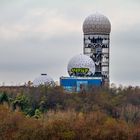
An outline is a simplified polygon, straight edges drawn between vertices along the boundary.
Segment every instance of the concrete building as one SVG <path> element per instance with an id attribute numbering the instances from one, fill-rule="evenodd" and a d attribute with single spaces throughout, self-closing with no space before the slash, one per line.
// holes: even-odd
<path id="1" fill-rule="evenodd" d="M 110 39 L 111 25 L 109 19 L 105 16 L 101 14 L 97 13 L 96 13 L 89 16 L 84 20 L 83 26 L 84 40 L 83 38 L 84 42 L 83 52 L 86 56 L 87 55 L 92 58 L 92 59 L 95 63 L 95 72 L 94 77 L 102 77 L 105 83 L 105 84 L 109 84 L 109 63 Z"/>
<path id="2" fill-rule="evenodd" d="M 95 86 L 109 85 L 110 80 L 109 77 L 109 65 L 110 43 L 110 39 L 111 25 L 109 19 L 105 16 L 101 14 L 97 13 L 96 13 L 89 16 L 84 20 L 83 27 L 84 39 L 83 44 L 83 54 L 77 55 L 75 56 L 69 61 L 68 66 L 68 72 L 70 77 L 61 77 L 60 80 L 60 84 L 65 90 L 70 91 L 74 91 L 78 92 L 82 90 L 87 90 L 89 86 L 90 87 Z"/>

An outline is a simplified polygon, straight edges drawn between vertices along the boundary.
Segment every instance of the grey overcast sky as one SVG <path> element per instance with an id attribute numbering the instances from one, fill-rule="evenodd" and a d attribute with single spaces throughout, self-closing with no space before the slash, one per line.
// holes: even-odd
<path id="1" fill-rule="evenodd" d="M 42 73 L 48 73 L 53 79 L 58 81 L 60 76 L 68 76 L 67 71 L 67 62 L 76 54 L 82 53 L 83 47 L 83 38 L 82 25 L 85 18 L 89 15 L 97 11 L 107 16 L 110 20 L 112 25 L 110 51 L 110 73 L 111 83 L 127 85 L 140 85 L 140 0 L 0 0 L 0 86 L 4 81 L 6 85 L 10 84 L 14 85 L 26 82 L 30 80 L 32 81 Z"/>

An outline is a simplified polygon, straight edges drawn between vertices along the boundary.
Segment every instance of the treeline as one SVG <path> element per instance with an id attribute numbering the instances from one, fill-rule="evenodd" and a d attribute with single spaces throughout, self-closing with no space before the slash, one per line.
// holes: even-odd
<path id="1" fill-rule="evenodd" d="M 10 140 L 19 140 L 72 140 L 136 140 L 140 140 L 140 87 L 122 87 L 116 88 L 114 85 L 110 88 L 101 87 L 103 88 L 90 87 L 88 92 L 74 93 L 68 93 L 64 91 L 61 87 L 49 87 L 41 86 L 37 88 L 33 87 L 0 87 L 0 104 L 1 102 L 0 111 L 0 140 Z"/>

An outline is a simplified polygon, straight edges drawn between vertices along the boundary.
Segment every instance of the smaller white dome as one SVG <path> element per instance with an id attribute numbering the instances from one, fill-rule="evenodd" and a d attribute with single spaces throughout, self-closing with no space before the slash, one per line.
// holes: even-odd
<path id="1" fill-rule="evenodd" d="M 87 55 L 79 54 L 81 55 L 77 55 L 72 58 L 69 62 L 67 68 L 69 75 L 72 76 L 86 77 L 94 75 L 95 71 L 95 64 L 93 60 L 88 56 Z"/>
<path id="2" fill-rule="evenodd" d="M 35 78 L 34 82 L 33 80 L 33 86 L 37 86 L 42 85 L 50 86 L 54 85 L 54 82 L 52 78 L 46 74 L 41 74 L 39 77 Z"/>
<path id="3" fill-rule="evenodd" d="M 98 33 L 109 34 L 111 30 L 111 24 L 109 20 L 106 16 L 103 15 L 98 13 L 94 13 L 96 14 L 93 14 L 87 17 L 84 21 L 83 26 L 83 30 L 84 34 Z"/>

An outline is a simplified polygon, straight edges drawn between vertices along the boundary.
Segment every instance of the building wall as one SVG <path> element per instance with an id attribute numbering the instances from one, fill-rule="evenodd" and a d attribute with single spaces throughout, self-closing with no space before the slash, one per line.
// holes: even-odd
<path id="1" fill-rule="evenodd" d="M 80 78 L 74 77 L 76 78 L 72 77 L 61 77 L 60 80 L 60 84 L 65 90 L 73 92 L 74 90 L 74 92 L 78 92 L 82 90 L 86 90 L 89 88 L 87 87 L 96 86 L 101 86 L 102 84 L 102 78 Z"/>
<path id="2" fill-rule="evenodd" d="M 95 75 L 93 76 L 101 77 L 101 76 L 103 77 L 105 81 L 109 83 L 109 52 L 110 38 L 109 34 L 84 34 L 84 46 L 83 53 L 86 55 L 90 56 L 93 60 L 95 63 Z"/>

